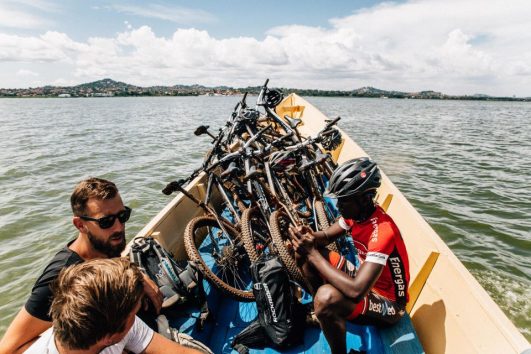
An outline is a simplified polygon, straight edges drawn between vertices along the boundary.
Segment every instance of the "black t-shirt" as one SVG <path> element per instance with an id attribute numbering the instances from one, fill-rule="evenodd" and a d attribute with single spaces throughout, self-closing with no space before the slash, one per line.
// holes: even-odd
<path id="1" fill-rule="evenodd" d="M 67 247 L 74 241 L 71 241 L 62 249 L 58 252 L 46 267 L 43 272 L 34 285 L 30 296 L 25 305 L 25 308 L 30 315 L 45 321 L 51 321 L 49 314 L 49 312 L 53 296 L 50 286 L 54 280 L 58 277 L 60 271 L 64 268 L 85 261 L 76 253 Z"/>

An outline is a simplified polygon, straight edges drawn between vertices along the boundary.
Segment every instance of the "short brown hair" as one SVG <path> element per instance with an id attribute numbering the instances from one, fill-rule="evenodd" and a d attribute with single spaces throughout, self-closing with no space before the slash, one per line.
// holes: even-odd
<path id="1" fill-rule="evenodd" d="M 71 205 L 74 215 L 79 216 L 84 215 L 87 203 L 90 198 L 94 198 L 100 200 L 106 200 L 114 198 L 118 194 L 118 190 L 116 186 L 113 182 L 99 178 L 91 177 L 77 184 L 71 196 Z"/>
<path id="2" fill-rule="evenodd" d="M 60 343 L 70 349 L 87 349 L 108 335 L 123 332 L 128 318 L 143 296 L 142 274 L 138 267 L 125 258 L 114 258 L 112 259 L 96 259 L 65 268 L 60 273 L 52 288 L 54 295 L 50 311 L 56 338 Z"/>

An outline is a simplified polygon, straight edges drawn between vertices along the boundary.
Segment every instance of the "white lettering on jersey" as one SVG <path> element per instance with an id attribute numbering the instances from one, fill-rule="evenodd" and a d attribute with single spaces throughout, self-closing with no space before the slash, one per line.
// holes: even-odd
<path id="1" fill-rule="evenodd" d="M 377 242 L 378 238 L 378 220 L 376 217 L 370 219 L 371 225 L 372 223 L 373 230 L 370 237 L 370 242 Z"/>
<path id="2" fill-rule="evenodd" d="M 392 269 L 394 282 L 397 286 L 398 292 L 398 296 L 402 297 L 405 296 L 405 281 L 403 273 L 402 275 L 401 262 L 399 257 L 393 257 L 389 259 Z"/>

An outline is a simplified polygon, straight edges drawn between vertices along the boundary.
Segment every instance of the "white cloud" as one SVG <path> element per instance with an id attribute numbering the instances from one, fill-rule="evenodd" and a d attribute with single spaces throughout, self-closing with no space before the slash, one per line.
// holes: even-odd
<path id="1" fill-rule="evenodd" d="M 25 69 L 19 69 L 16 74 L 17 76 L 26 77 L 35 77 L 39 76 L 39 74 L 33 71 Z"/>
<path id="2" fill-rule="evenodd" d="M 69 38 L 66 34 L 50 31 L 38 37 L 28 36 L 26 37 L 14 35 L 9 35 L 0 33 L 0 62 L 44 62 L 71 61 L 87 46 L 83 44 L 75 42 Z"/>
<path id="3" fill-rule="evenodd" d="M 50 23 L 42 18 L 21 10 L 15 9 L 9 7 L 4 4 L 0 3 L 0 27 L 23 29 L 43 28 Z"/>
<path id="4" fill-rule="evenodd" d="M 531 44 L 531 8 L 526 1 L 513 0 L 510 7 L 505 2 L 472 0 L 462 1 L 419 0 L 403 4 L 387 3 L 359 11 L 349 16 L 330 20 L 330 26 L 325 28 L 295 25 L 271 28 L 263 40 L 247 37 L 216 39 L 207 32 L 195 29 L 177 29 L 171 37 L 158 36 L 148 25 L 129 29 L 112 37 L 93 37 L 84 42 L 75 42 L 67 34 L 49 31 L 39 37 L 24 37 L 0 34 L 0 62 L 41 62 L 66 63 L 69 71 L 60 73 L 67 80 L 75 79 L 79 82 L 109 77 L 139 85 L 190 83 L 210 85 L 255 85 L 267 76 L 273 79 L 273 85 L 295 87 L 349 89 L 369 85 L 381 88 L 408 91 L 431 89 L 451 94 L 531 95 Z"/>
<path id="5" fill-rule="evenodd" d="M 60 11 L 60 7 L 57 5 L 48 1 L 42 0 L 0 0 L 0 28 L 31 29 L 41 29 L 52 25 L 52 21 L 41 15 L 37 15 L 34 13 L 51 12 L 56 12 Z"/>
<path id="6" fill-rule="evenodd" d="M 110 8 L 122 13 L 144 17 L 164 20 L 181 24 L 202 23 L 206 23 L 215 21 L 215 16 L 205 11 L 175 6 L 171 7 L 158 4 L 149 4 L 145 6 L 140 6 L 128 4 L 123 4 L 121 5 L 112 5 Z"/>

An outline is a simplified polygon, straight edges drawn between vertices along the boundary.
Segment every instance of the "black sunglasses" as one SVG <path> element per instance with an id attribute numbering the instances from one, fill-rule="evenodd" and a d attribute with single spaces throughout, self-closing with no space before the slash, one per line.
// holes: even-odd
<path id="1" fill-rule="evenodd" d="M 123 224 L 129 220 L 131 213 L 132 209 L 126 206 L 125 209 L 116 214 L 103 217 L 98 219 L 85 216 L 80 216 L 81 219 L 89 221 L 96 221 L 101 229 L 108 229 L 114 225 L 116 218 Z"/>

